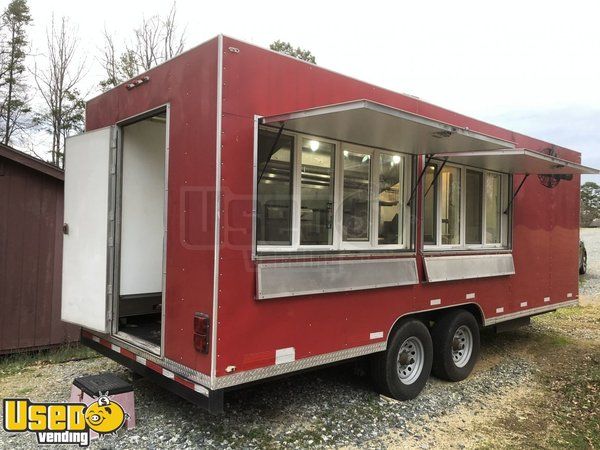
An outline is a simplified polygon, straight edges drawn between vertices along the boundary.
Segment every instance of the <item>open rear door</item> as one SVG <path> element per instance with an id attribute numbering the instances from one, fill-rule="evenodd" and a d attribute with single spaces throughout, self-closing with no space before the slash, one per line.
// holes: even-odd
<path id="1" fill-rule="evenodd" d="M 115 127 L 109 127 L 69 138 L 66 143 L 65 160 L 65 187 L 64 213 L 65 231 L 63 249 L 62 306 L 61 317 L 63 321 L 105 333 L 109 333 L 112 291 L 109 287 L 112 268 L 112 246 L 113 234 L 109 225 L 112 207 L 109 199 L 114 185 L 109 178 L 114 175 L 111 147 L 115 142 Z"/>

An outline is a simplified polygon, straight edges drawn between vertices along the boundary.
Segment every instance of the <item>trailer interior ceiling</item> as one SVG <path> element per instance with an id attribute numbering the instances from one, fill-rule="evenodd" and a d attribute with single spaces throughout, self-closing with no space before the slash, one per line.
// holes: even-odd
<path id="1" fill-rule="evenodd" d="M 118 331 L 123 338 L 145 346 L 159 354 L 160 349 L 163 294 L 163 268 L 165 224 L 165 171 L 166 149 L 166 111 L 157 115 L 123 126 L 119 162 L 121 186 L 117 196 L 117 205 L 120 199 L 120 232 L 118 242 L 119 262 L 118 279 Z"/>

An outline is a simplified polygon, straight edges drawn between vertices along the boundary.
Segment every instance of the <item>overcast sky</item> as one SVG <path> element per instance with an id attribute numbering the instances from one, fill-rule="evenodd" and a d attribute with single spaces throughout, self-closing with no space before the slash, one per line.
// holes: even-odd
<path id="1" fill-rule="evenodd" d="M 429 102 L 583 152 L 583 164 L 600 167 L 600 0 L 540 1 L 387 1 L 298 1 L 294 2 L 210 1 L 178 0 L 177 5 L 179 24 L 186 29 L 186 47 L 191 47 L 221 33 L 266 47 L 274 40 L 280 39 L 310 50 L 316 57 L 319 65 L 392 90 L 411 94 Z M 123 1 L 29 0 L 34 22 L 30 35 L 34 50 L 44 51 L 45 31 L 52 17 L 68 16 L 79 29 L 81 48 L 87 59 L 89 85 L 95 86 L 103 73 L 97 59 L 105 26 L 119 40 L 128 38 L 143 16 L 166 13 L 170 7 L 168 0 Z"/>

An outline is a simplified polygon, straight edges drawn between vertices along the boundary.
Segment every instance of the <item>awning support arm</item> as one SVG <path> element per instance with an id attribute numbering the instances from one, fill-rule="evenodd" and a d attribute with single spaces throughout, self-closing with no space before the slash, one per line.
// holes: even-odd
<path id="1" fill-rule="evenodd" d="M 510 209 L 517 195 L 521 189 L 525 181 L 529 176 L 528 172 L 524 177 L 521 182 L 517 188 L 514 192 L 508 204 L 506 209 L 504 210 L 504 214 L 508 214 L 508 212 Z"/>
<path id="2" fill-rule="evenodd" d="M 424 175 L 428 165 L 433 156 L 431 153 L 429 156 L 428 154 L 424 165 L 418 177 L 416 182 L 413 187 L 411 191 L 411 193 L 407 203 L 406 206 L 410 206 L 413 199 Z"/>
<path id="3" fill-rule="evenodd" d="M 428 193 L 432 187 L 435 183 L 445 165 L 448 159 L 446 157 L 442 162 L 439 168 L 436 172 L 433 179 L 425 192 L 424 196 L 422 197 L 426 197 Z"/>
<path id="4" fill-rule="evenodd" d="M 274 153 L 277 146 L 285 125 L 285 122 L 282 122 L 280 127 L 279 128 L 276 138 L 270 150 L 269 154 L 261 171 L 257 184 L 261 181 L 267 166 Z"/>

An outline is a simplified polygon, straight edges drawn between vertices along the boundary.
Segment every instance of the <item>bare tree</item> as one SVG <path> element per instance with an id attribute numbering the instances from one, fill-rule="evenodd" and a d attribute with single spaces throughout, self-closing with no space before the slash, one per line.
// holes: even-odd
<path id="1" fill-rule="evenodd" d="M 135 36 L 135 42 L 133 48 L 127 48 L 135 54 L 140 68 L 145 71 L 160 63 L 161 59 L 162 21 L 159 16 L 154 16 L 148 19 L 143 18 L 140 27 L 134 30 Z"/>
<path id="2" fill-rule="evenodd" d="M 119 55 L 112 36 L 105 28 L 104 33 L 104 40 L 105 44 L 100 57 L 100 61 L 105 70 L 106 78 L 100 82 L 100 86 L 103 91 L 107 90 L 118 85 L 124 81 L 133 78 L 139 72 L 136 53 L 132 49 L 127 49 Z"/>
<path id="3" fill-rule="evenodd" d="M 53 164 L 60 166 L 63 164 L 64 144 L 66 137 L 83 129 L 84 109 L 85 105 L 78 87 L 85 74 L 84 70 L 85 60 L 78 60 L 78 39 L 76 30 L 68 23 L 67 19 L 63 17 L 57 26 L 53 16 L 51 26 L 47 33 L 47 59 L 43 68 L 38 71 L 37 62 L 34 72 L 34 77 L 39 93 L 44 105 L 41 112 L 35 115 L 36 124 L 52 136 L 51 152 Z"/>
<path id="4" fill-rule="evenodd" d="M 107 78 L 100 83 L 101 87 L 104 88 L 104 84 L 111 86 L 117 84 L 118 74 L 118 58 L 112 35 L 104 28 L 104 39 L 105 45 L 100 58 L 106 73 Z"/>
<path id="5" fill-rule="evenodd" d="M 165 17 L 157 15 L 147 18 L 143 17 L 140 26 L 133 30 L 133 37 L 129 44 L 124 46 L 125 50 L 119 54 L 111 34 L 105 30 L 104 37 L 104 48 L 99 59 L 105 70 L 106 78 L 99 83 L 102 90 L 107 90 L 118 85 L 127 80 L 177 55 L 183 51 L 185 43 L 185 30 L 180 31 L 176 19 L 176 5 L 174 1 L 171 8 Z"/>
<path id="6" fill-rule="evenodd" d="M 183 32 L 179 32 L 176 20 L 176 4 L 175 1 L 172 5 L 171 9 L 166 17 L 163 21 L 163 56 L 165 61 L 183 52 L 185 44 L 185 29 Z"/>

